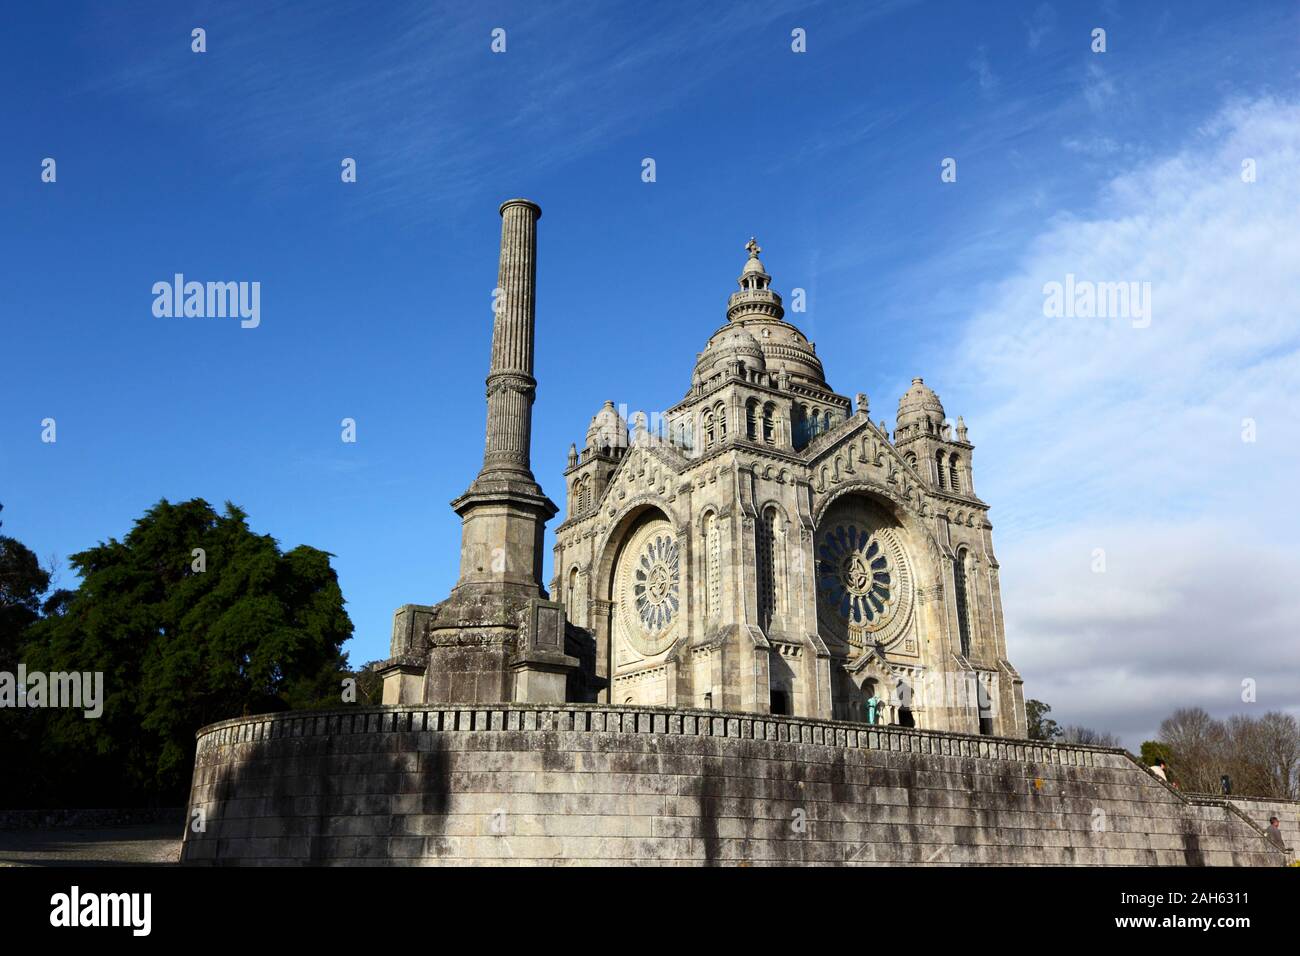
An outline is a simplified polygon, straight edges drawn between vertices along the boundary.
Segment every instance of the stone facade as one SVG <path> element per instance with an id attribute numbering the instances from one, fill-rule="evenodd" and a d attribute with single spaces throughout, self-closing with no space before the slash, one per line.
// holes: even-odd
<path id="1" fill-rule="evenodd" d="M 623 704 L 685 706 L 886 723 L 977 733 L 1024 736 L 1023 682 L 1008 660 L 988 507 L 973 491 L 972 447 L 963 421 L 950 425 L 937 395 L 918 377 L 900 401 L 892 440 L 886 423 L 872 423 L 865 394 L 854 402 L 830 388 L 814 345 L 791 323 L 751 240 L 737 290 L 727 303 L 726 320 L 700 352 L 686 397 L 659 417 L 635 416 L 629 423 L 610 401 L 592 419 L 582 448 L 570 450 L 565 518 L 556 531 L 554 594 L 563 598 L 571 624 L 590 638 L 596 654 L 593 700 Z"/>
<path id="2" fill-rule="evenodd" d="M 400 707 L 246 717 L 205 728 L 200 734 L 190 807 L 203 811 L 205 830 L 187 829 L 182 859 L 189 863 L 367 865 L 377 864 L 946 865 L 1283 865 L 1288 859 L 1252 821 L 1221 799 L 1189 799 L 1151 775 L 1123 751 L 764 715 L 614 706 L 496 704 L 473 707 Z"/>

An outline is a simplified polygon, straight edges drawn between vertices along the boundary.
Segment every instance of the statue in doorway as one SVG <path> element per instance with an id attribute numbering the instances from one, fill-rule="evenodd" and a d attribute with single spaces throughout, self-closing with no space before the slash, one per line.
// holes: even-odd
<path id="1" fill-rule="evenodd" d="M 867 718 L 866 722 L 871 725 L 876 725 L 882 722 L 883 712 L 883 701 L 873 693 L 866 701 L 866 710 Z"/>

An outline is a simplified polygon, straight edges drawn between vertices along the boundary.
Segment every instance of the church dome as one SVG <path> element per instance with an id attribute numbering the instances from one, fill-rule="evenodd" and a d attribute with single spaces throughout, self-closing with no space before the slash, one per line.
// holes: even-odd
<path id="1" fill-rule="evenodd" d="M 710 340 L 710 347 L 730 329 L 745 332 L 761 354 L 761 361 L 745 358 L 747 366 L 776 375 L 784 372 L 794 379 L 825 387 L 824 369 L 812 345 L 798 328 L 784 320 L 784 310 L 781 297 L 770 287 L 771 279 L 759 257 L 761 248 L 752 237 L 745 246 L 748 256 L 738 280 L 739 290 L 729 297 L 727 311 L 728 324 Z M 710 349 L 706 349 L 696 367 L 695 384 L 710 375 L 706 372 Z"/>
<path id="2" fill-rule="evenodd" d="M 742 363 L 749 370 L 766 371 L 766 359 L 758 341 L 745 327 L 728 325 L 713 334 L 697 361 L 693 381 L 704 381 L 718 374 L 736 370 L 736 365 Z"/>
<path id="3" fill-rule="evenodd" d="M 628 424 L 615 407 L 613 401 L 607 401 L 592 419 L 586 435 L 586 447 L 590 449 L 613 448 L 627 447 Z"/>
<path id="4" fill-rule="evenodd" d="M 914 426 L 919 426 L 919 432 L 940 434 L 946 415 L 938 395 L 917 376 L 905 393 L 900 397 L 896 422 L 896 432 L 901 435 L 905 434 Z"/>

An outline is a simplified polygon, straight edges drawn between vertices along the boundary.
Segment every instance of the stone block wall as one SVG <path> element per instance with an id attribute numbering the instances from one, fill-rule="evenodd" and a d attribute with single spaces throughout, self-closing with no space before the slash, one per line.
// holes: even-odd
<path id="1" fill-rule="evenodd" d="M 408 706 L 262 716 L 225 722 L 200 731 L 190 808 L 203 810 L 204 831 L 187 831 L 182 859 L 192 864 L 587 864 L 1280 865 L 1287 860 L 1247 818 L 1220 800 L 1185 797 L 1150 775 L 1123 751 L 794 718 L 630 706 L 496 704 L 473 708 Z"/>
<path id="2" fill-rule="evenodd" d="M 1225 798 L 1227 802 L 1260 827 L 1267 828 L 1271 817 L 1278 817 L 1284 843 L 1289 852 L 1289 860 L 1300 861 L 1300 801 L 1242 796 L 1235 795 Z"/>

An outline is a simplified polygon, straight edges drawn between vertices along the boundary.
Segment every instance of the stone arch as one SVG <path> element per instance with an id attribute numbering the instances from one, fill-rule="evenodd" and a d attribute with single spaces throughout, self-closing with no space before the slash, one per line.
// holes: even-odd
<path id="1" fill-rule="evenodd" d="M 653 496 L 642 496 L 620 511 L 601 541 L 594 572 L 593 593 L 604 596 L 596 629 L 600 639 L 613 700 L 625 700 L 629 694 L 637 704 L 666 705 L 674 700 L 668 671 L 671 666 L 672 650 L 688 631 L 691 580 L 689 540 L 693 526 L 678 527 L 666 503 Z M 648 578 L 641 575 L 639 561 L 647 555 L 650 563 L 645 565 Z M 667 566 L 671 574 L 657 578 Z"/>
<path id="2" fill-rule="evenodd" d="M 942 648 L 947 648 L 948 619 L 943 600 L 938 600 L 950 575 L 949 564 L 940 545 L 915 506 L 904 501 L 899 492 L 866 478 L 837 485 L 832 493 L 817 496 L 813 510 L 815 561 L 826 560 L 821 553 L 822 531 L 838 503 L 857 497 L 876 510 L 892 531 L 879 538 L 887 546 L 893 536 L 893 547 L 902 547 L 904 559 L 899 573 L 910 589 L 910 609 L 902 605 L 903 595 L 896 598 L 900 603 L 890 606 L 881 625 L 867 625 L 855 642 L 850 640 L 856 629 L 865 627 L 860 619 L 851 626 L 848 618 L 840 625 L 828 616 L 833 595 L 821 588 L 820 569 L 814 565 L 814 586 L 818 588 L 818 631 L 834 653 L 847 653 L 849 660 L 869 651 L 865 645 L 873 635 L 880 635 L 888 652 L 915 655 L 923 666 Z M 856 688 L 839 682 L 831 687 L 840 697 L 832 700 L 833 711 L 849 719 Z M 852 616 L 852 596 L 848 613 Z"/>
<path id="3" fill-rule="evenodd" d="M 844 676 L 843 686 L 834 707 L 835 718 L 887 726 L 893 722 L 892 690 L 895 678 L 890 670 L 876 657 L 872 655 Z M 874 708 L 868 705 L 873 695 L 876 700 Z"/>
<path id="4" fill-rule="evenodd" d="M 566 615 L 569 621 L 580 626 L 585 622 L 585 617 L 582 612 L 585 603 L 584 599 L 585 595 L 581 579 L 581 573 L 579 565 L 575 563 L 570 568 L 565 580 L 564 601 L 566 608 Z"/>
<path id="5" fill-rule="evenodd" d="M 645 519 L 647 514 L 656 513 L 667 520 L 672 520 L 670 511 L 666 503 L 656 496 L 643 495 L 632 499 L 613 515 L 613 519 L 596 549 L 597 557 L 593 571 L 594 577 L 593 592 L 607 600 L 612 599 L 613 571 L 618 552 L 635 526 Z"/>

